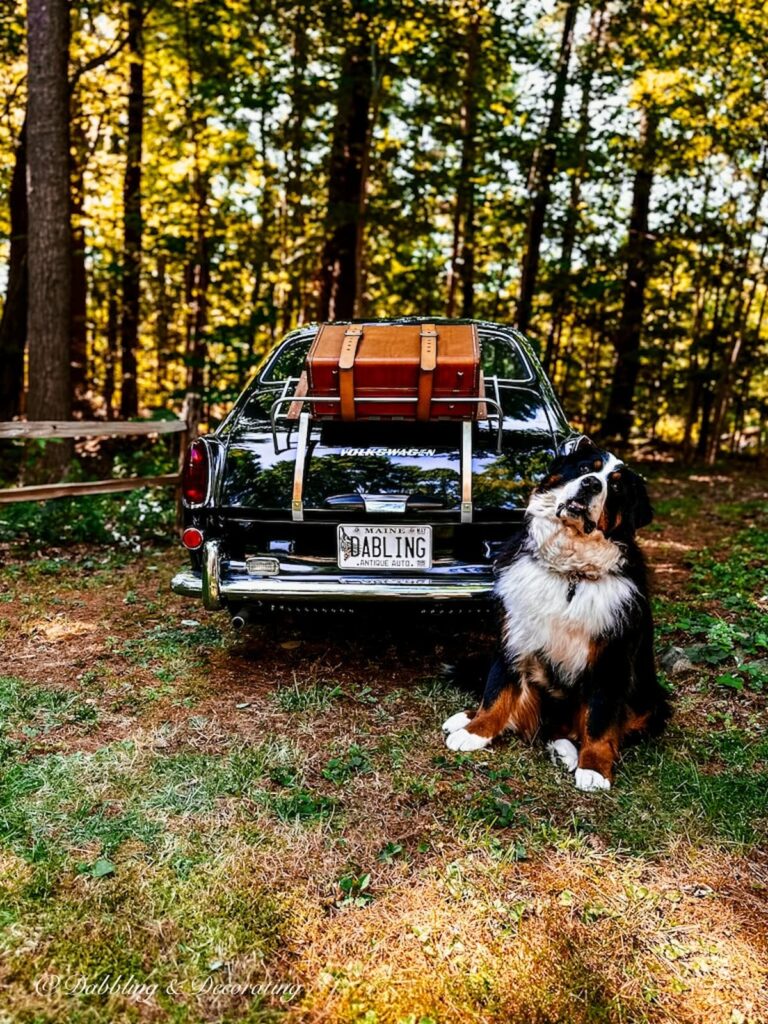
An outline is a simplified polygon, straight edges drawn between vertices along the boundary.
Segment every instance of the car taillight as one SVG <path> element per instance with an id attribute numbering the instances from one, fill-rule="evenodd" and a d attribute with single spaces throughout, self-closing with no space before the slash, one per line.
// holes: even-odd
<path id="1" fill-rule="evenodd" d="M 205 444 L 200 440 L 196 440 L 188 447 L 182 478 L 182 494 L 185 501 L 191 504 L 199 504 L 205 501 L 207 491 L 209 467 L 208 462 L 208 457 Z"/>
<path id="2" fill-rule="evenodd" d="M 197 550 L 203 545 L 204 539 L 204 535 L 199 529 L 192 527 L 188 527 L 183 531 L 181 539 L 184 546 L 190 550 Z"/>

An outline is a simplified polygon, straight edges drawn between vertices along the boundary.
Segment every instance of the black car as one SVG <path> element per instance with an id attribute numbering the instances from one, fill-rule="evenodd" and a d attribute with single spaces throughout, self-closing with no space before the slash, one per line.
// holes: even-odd
<path id="1" fill-rule="evenodd" d="M 388 420 L 347 423 L 312 419 L 312 400 L 294 396 L 317 325 L 293 330 L 272 352 L 216 432 L 199 438 L 189 449 L 182 487 L 184 514 L 183 544 L 189 549 L 191 566 L 174 577 L 171 588 L 180 594 L 201 599 L 207 609 L 226 607 L 240 625 L 258 607 L 350 607 L 362 602 L 409 602 L 422 610 L 487 606 L 492 591 L 494 557 L 513 526 L 521 521 L 531 487 L 545 471 L 559 444 L 572 432 L 543 371 L 527 340 L 511 327 L 475 320 L 486 396 L 476 419 L 426 422 Z M 378 323 L 427 323 L 423 318 Z M 470 322 L 429 319 L 432 324 Z"/>

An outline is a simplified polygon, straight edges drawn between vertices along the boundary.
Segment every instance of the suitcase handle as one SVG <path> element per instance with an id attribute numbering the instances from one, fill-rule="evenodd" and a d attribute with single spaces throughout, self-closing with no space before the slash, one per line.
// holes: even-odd
<path id="1" fill-rule="evenodd" d="M 339 375 L 339 392 L 342 421 L 355 421 L 354 365 L 358 346 L 363 333 L 363 328 L 359 325 L 351 325 L 346 329 L 338 361 Z"/>
<path id="2" fill-rule="evenodd" d="M 420 369 L 418 386 L 417 421 L 428 421 L 430 417 L 434 377 L 434 372 L 437 362 L 437 342 L 438 334 L 435 326 L 424 324 L 420 333 L 421 346 L 420 359 Z"/>

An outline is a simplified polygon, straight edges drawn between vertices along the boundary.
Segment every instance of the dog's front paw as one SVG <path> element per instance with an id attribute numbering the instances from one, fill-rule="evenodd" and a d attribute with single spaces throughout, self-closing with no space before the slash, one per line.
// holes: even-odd
<path id="1" fill-rule="evenodd" d="M 568 739 L 562 738 L 549 743 L 547 747 L 551 759 L 554 764 L 563 766 L 570 772 L 576 771 L 578 763 L 578 751 L 575 745 Z"/>
<path id="2" fill-rule="evenodd" d="M 491 742 L 490 738 L 483 737 L 469 732 L 464 728 L 459 728 L 449 734 L 446 738 L 446 744 L 450 750 L 468 752 L 475 751 L 483 748 Z"/>
<path id="3" fill-rule="evenodd" d="M 460 712 L 453 715 L 443 722 L 442 727 L 443 732 L 448 733 L 452 733 L 460 729 L 465 729 L 471 720 L 469 716 L 464 712 Z"/>
<path id="4" fill-rule="evenodd" d="M 589 769 L 577 768 L 575 772 L 575 784 L 577 789 L 587 792 L 603 790 L 607 790 L 611 788 L 611 781 L 598 772 Z"/>

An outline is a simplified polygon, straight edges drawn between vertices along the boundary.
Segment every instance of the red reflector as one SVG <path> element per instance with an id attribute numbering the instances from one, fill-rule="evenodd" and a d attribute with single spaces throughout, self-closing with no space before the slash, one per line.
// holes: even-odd
<path id="1" fill-rule="evenodd" d="M 192 504 L 199 504 L 205 501 L 208 481 L 208 458 L 205 444 L 200 440 L 196 440 L 188 447 L 182 478 L 182 494 L 185 501 Z"/>
<path id="2" fill-rule="evenodd" d="M 182 542 L 185 547 L 191 550 L 195 550 L 202 546 L 204 539 L 202 532 L 196 528 L 190 527 L 184 530 L 182 534 Z"/>

